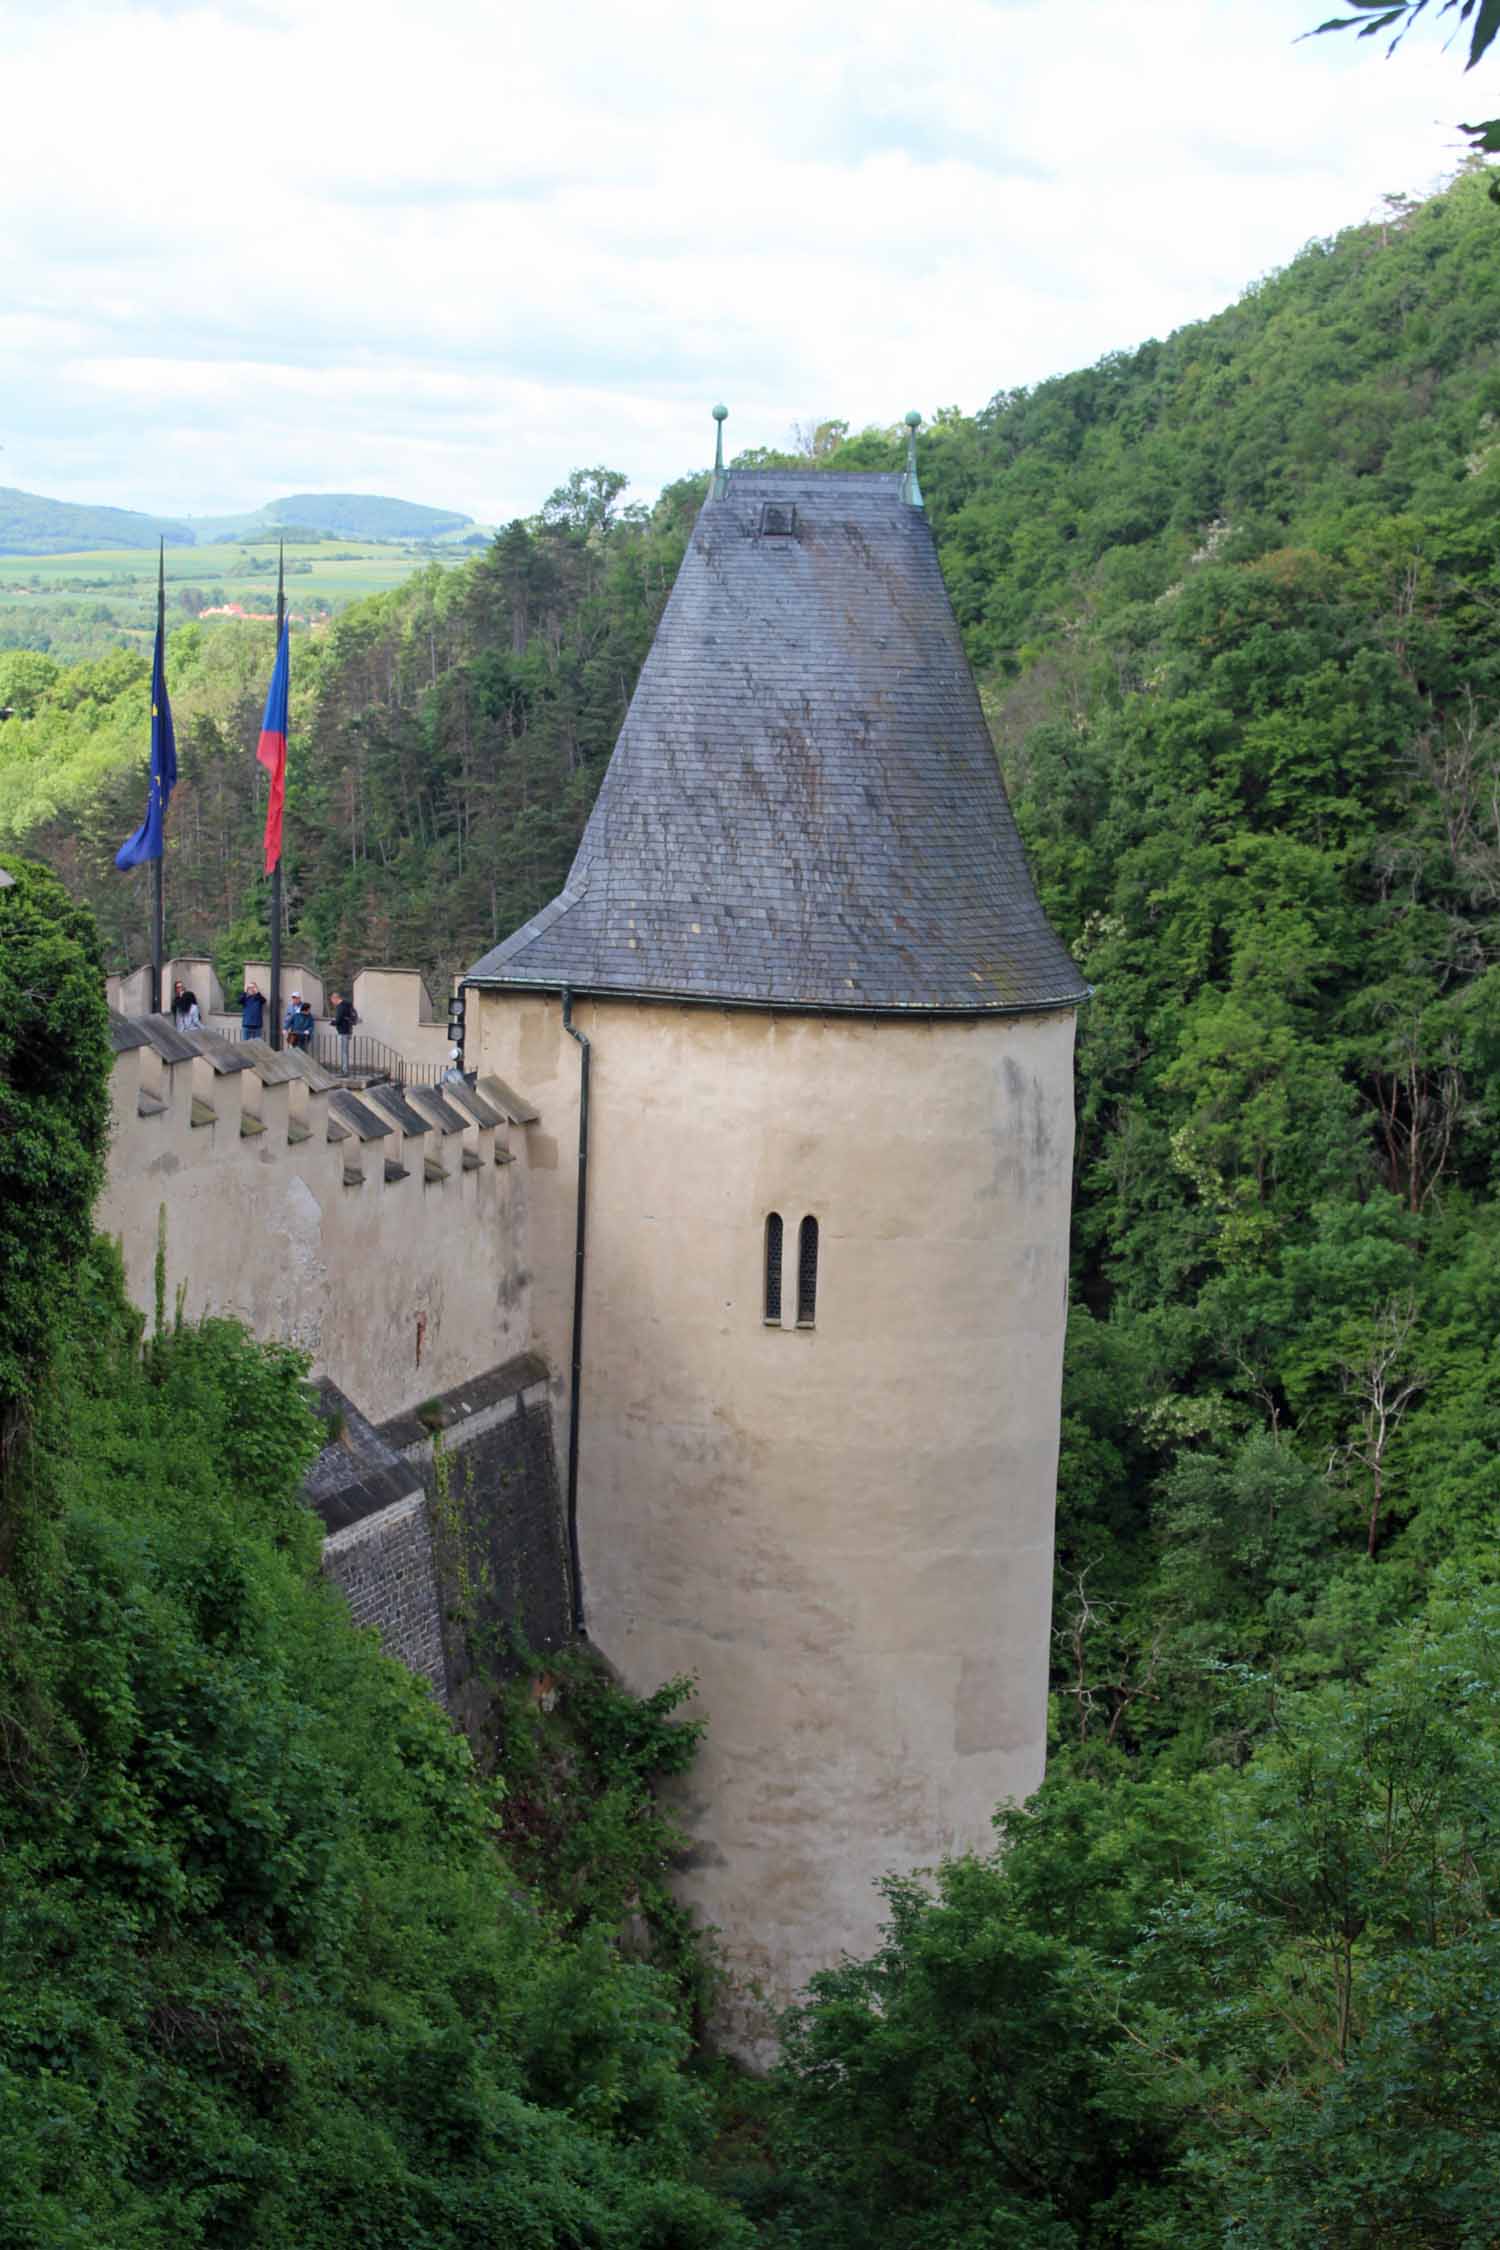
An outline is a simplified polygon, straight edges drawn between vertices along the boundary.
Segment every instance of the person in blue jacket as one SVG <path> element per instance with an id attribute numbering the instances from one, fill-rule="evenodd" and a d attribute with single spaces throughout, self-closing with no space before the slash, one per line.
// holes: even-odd
<path id="1" fill-rule="evenodd" d="M 257 984 L 250 980 L 245 986 L 239 998 L 242 1034 L 246 1038 L 261 1037 L 264 1028 L 266 1001 Z"/>

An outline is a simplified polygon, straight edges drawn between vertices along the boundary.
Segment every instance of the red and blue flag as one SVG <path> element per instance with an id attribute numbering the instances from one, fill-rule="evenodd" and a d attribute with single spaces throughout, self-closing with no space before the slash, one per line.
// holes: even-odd
<path id="1" fill-rule="evenodd" d="M 283 623 L 256 753 L 256 757 L 270 774 L 270 790 L 265 831 L 265 873 L 270 874 L 277 866 L 281 857 L 288 727 L 289 665 L 289 626 Z"/>
<path id="2" fill-rule="evenodd" d="M 116 854 L 115 865 L 122 870 L 163 857 L 163 821 L 177 777 L 175 738 L 165 679 L 164 648 L 165 633 L 163 607 L 159 604 L 151 687 L 151 743 L 147 809 L 143 822 Z"/>

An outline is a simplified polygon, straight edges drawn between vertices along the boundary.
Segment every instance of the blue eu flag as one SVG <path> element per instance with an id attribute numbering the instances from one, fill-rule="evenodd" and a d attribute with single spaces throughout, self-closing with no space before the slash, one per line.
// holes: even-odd
<path id="1" fill-rule="evenodd" d="M 151 686 L 151 745 L 148 805 L 143 823 L 116 854 L 115 866 L 124 870 L 146 861 L 161 859 L 163 851 L 163 825 L 168 802 L 177 777 L 174 731 L 166 687 L 164 663 L 164 602 L 159 599 L 158 618 Z"/>

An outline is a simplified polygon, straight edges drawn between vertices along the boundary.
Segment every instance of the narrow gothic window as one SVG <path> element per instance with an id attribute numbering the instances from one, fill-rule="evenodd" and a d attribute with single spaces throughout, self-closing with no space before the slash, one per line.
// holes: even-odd
<path id="1" fill-rule="evenodd" d="M 764 1319 L 767 1324 L 779 1325 L 781 1320 L 782 1288 L 783 1222 L 780 1214 L 773 1212 L 767 1216 L 765 1231 Z"/>
<path id="2" fill-rule="evenodd" d="M 818 1257 L 818 1223 L 815 1217 L 808 1215 L 802 1219 L 799 1236 L 797 1323 L 800 1328 L 815 1325 Z"/>

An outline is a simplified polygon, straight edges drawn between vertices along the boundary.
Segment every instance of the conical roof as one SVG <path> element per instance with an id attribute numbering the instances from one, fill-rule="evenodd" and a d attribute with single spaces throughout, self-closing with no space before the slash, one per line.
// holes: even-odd
<path id="1" fill-rule="evenodd" d="M 997 1013 L 1076 1005 L 1089 989 L 1045 919 L 1024 859 L 924 512 L 905 499 L 899 474 L 736 471 L 702 509 L 565 888 L 539 915 L 475 964 L 469 979 L 483 985 L 655 996 L 793 1009 Z"/>

